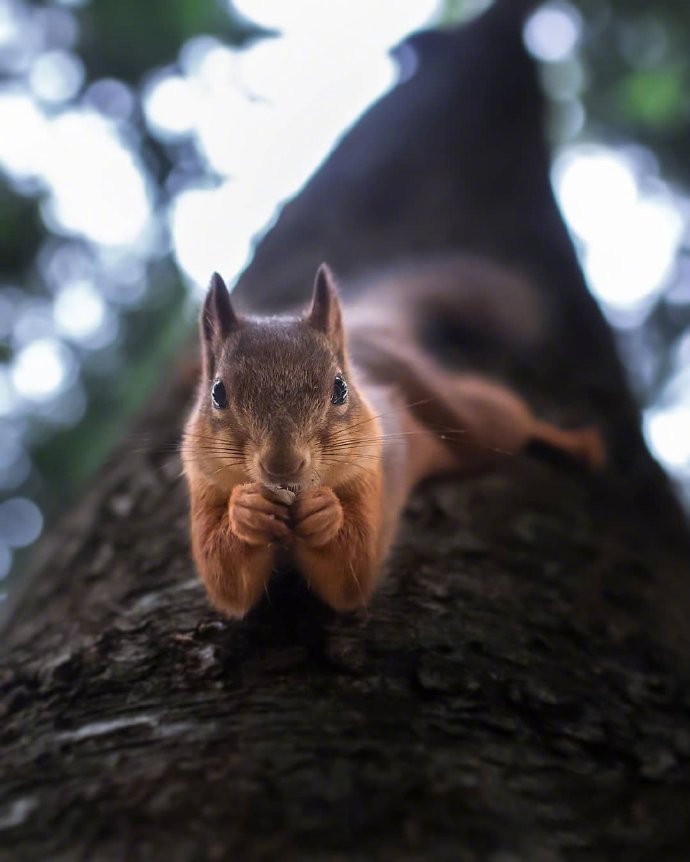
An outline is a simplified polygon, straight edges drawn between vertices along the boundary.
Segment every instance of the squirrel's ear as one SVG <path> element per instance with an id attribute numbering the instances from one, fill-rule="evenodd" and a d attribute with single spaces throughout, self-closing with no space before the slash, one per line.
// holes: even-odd
<path id="1" fill-rule="evenodd" d="M 312 304 L 307 319 L 311 326 L 329 337 L 339 352 L 343 352 L 345 340 L 341 306 L 333 274 L 327 265 L 323 262 L 317 271 L 313 293 Z"/>
<path id="2" fill-rule="evenodd" d="M 214 371 L 216 354 L 224 339 L 230 334 L 237 324 L 238 320 L 231 303 L 229 292 L 222 278 L 218 273 L 213 273 L 209 287 L 202 309 L 200 319 L 200 333 L 205 376 L 209 379 L 213 376 Z"/>

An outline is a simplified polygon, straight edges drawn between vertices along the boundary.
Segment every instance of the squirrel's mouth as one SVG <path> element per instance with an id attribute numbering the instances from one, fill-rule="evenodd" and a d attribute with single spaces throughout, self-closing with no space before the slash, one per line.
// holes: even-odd
<path id="1" fill-rule="evenodd" d="M 295 494 L 299 493 L 305 486 L 305 485 L 301 483 L 291 484 L 283 484 L 263 482 L 266 487 L 273 491 L 277 491 L 286 490 L 291 492 Z"/>

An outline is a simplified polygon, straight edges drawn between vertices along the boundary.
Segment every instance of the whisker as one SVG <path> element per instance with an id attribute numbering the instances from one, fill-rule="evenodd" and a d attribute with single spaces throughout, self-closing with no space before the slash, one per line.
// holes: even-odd
<path id="1" fill-rule="evenodd" d="M 214 475 L 218 474 L 224 470 L 230 469 L 234 467 L 242 466 L 243 462 L 239 462 L 237 463 L 232 463 L 226 464 L 214 471 Z"/>
<path id="2" fill-rule="evenodd" d="M 377 414 L 345 428 L 338 432 L 334 432 L 334 436 L 352 431 L 356 428 L 373 421 L 382 418 L 401 412 L 406 409 L 411 408 L 435 401 L 440 399 L 437 397 L 431 397 L 421 400 L 404 404 L 389 411 Z"/>
<path id="3" fill-rule="evenodd" d="M 236 451 L 243 451 L 246 447 L 236 441 L 218 437 L 209 437 L 205 436 L 193 437 L 187 435 L 182 437 L 180 442 L 182 445 L 186 444 L 194 446 L 210 445 L 215 446 L 219 446 Z"/>
<path id="4" fill-rule="evenodd" d="M 382 459 L 384 455 L 380 454 L 366 453 L 354 451 L 331 451 L 323 450 L 321 454 L 325 456 L 343 456 L 343 463 L 349 463 L 347 456 L 352 456 L 352 458 L 365 458 L 378 461 Z"/>
<path id="5" fill-rule="evenodd" d="M 225 446 L 195 446 L 193 451 L 200 452 L 221 452 L 230 455 L 244 455 L 244 451 L 241 449 L 226 449 Z"/>
<path id="6" fill-rule="evenodd" d="M 183 431 L 181 436 L 184 438 L 190 438 L 214 441 L 222 440 L 233 443 L 237 442 L 234 437 L 226 437 L 221 434 L 210 435 L 187 431 Z"/>
<path id="7" fill-rule="evenodd" d="M 246 463 L 244 458 L 231 461 L 227 461 L 227 459 L 219 455 L 209 455 L 205 457 L 197 457 L 185 458 L 185 462 L 189 464 L 203 464 L 209 461 L 223 461 L 230 464 L 237 464 L 237 465 Z"/>
<path id="8" fill-rule="evenodd" d="M 348 465 L 352 462 L 344 461 L 328 461 L 324 460 L 321 463 L 327 466 L 336 467 L 344 465 Z M 364 465 L 358 464 L 356 466 L 359 471 L 376 475 L 377 471 L 373 468 Z"/>
<path id="9" fill-rule="evenodd" d="M 240 446 L 240 441 L 235 437 L 227 437 L 223 434 L 194 434 L 188 431 L 185 431 L 180 435 L 183 440 L 206 440 L 215 443 L 219 441 L 223 443 L 230 443 L 233 445 Z"/>
<path id="10" fill-rule="evenodd" d="M 497 447 L 489 446 L 475 439 L 469 440 L 454 435 L 465 435 L 470 432 L 465 429 L 449 429 L 441 430 L 433 428 L 367 438 L 355 438 L 351 440 L 336 441 L 335 443 L 326 443 L 327 447 L 321 451 L 325 452 L 336 452 L 342 454 L 353 451 L 354 447 L 379 442 L 387 446 L 404 443 L 408 438 L 431 433 L 436 435 L 439 439 L 451 444 L 461 444 L 482 450 L 513 457 L 515 453 Z"/>
<path id="11" fill-rule="evenodd" d="M 333 447 L 347 446 L 353 443 L 358 445 L 368 443 L 383 442 L 400 439 L 432 433 L 439 435 L 443 439 L 443 435 L 454 434 L 461 435 L 470 433 L 467 429 L 443 429 L 431 427 L 413 431 L 399 432 L 368 437 L 354 437 L 350 440 L 333 440 L 327 437 L 326 445 Z"/>
<path id="12" fill-rule="evenodd" d="M 246 454 L 246 450 L 229 448 L 224 446 L 200 445 L 196 444 L 192 445 L 187 444 L 181 447 L 181 451 L 218 452 L 232 455 L 245 456 Z"/>
<path id="13" fill-rule="evenodd" d="M 352 439 L 365 440 L 379 440 L 396 437 L 407 436 L 412 436 L 421 434 L 425 434 L 429 432 L 438 433 L 461 434 L 468 434 L 470 429 L 455 429 L 442 426 L 436 426 L 427 425 L 423 429 L 408 431 L 392 432 L 384 434 L 367 437 L 356 437 Z M 340 442 L 338 439 L 336 443 Z"/>

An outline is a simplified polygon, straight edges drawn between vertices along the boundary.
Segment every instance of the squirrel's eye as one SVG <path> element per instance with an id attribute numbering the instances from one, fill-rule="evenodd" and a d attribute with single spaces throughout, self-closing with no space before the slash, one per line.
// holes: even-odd
<path id="1" fill-rule="evenodd" d="M 346 382 L 341 375 L 337 375 L 335 379 L 331 398 L 331 402 L 335 405 L 341 405 L 346 403 L 348 396 L 348 387 Z"/>
<path id="2" fill-rule="evenodd" d="M 223 382 L 220 380 L 215 380 L 212 386 L 211 395 L 213 406 L 218 409 L 223 409 L 228 406 L 227 395 Z"/>

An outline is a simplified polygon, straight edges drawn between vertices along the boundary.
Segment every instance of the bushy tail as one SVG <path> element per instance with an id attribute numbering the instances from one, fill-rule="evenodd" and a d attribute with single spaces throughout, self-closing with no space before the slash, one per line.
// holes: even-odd
<path id="1" fill-rule="evenodd" d="M 387 330 L 396 338 L 402 338 L 409 343 L 435 344 L 439 342 L 479 344 L 486 341 L 526 353 L 533 353 L 543 342 L 549 330 L 548 314 L 545 302 L 540 293 L 527 278 L 494 262 L 477 256 L 463 255 L 400 266 L 365 281 L 366 286 L 355 299 L 348 317 L 360 327 L 370 325 L 378 331 Z"/>

